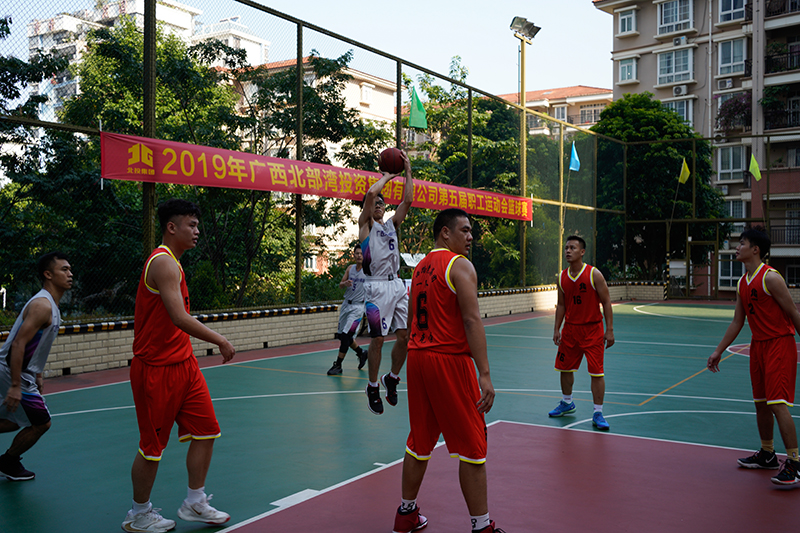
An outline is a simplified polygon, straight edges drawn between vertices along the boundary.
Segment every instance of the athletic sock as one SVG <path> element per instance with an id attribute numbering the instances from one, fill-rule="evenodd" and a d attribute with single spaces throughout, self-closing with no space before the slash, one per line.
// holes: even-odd
<path id="1" fill-rule="evenodd" d="M 187 488 L 187 495 L 186 502 L 189 504 L 198 503 L 204 500 L 206 495 L 205 496 L 204 487 L 198 488 L 200 489 L 195 489 Z"/>
<path id="2" fill-rule="evenodd" d="M 763 450 L 774 454 L 774 440 L 762 440 L 761 443 L 761 449 Z"/>
<path id="3" fill-rule="evenodd" d="M 473 532 L 478 532 L 484 529 L 491 524 L 489 517 L 489 513 L 479 516 L 470 516 Z"/>
<path id="4" fill-rule="evenodd" d="M 791 460 L 796 462 L 800 461 L 800 459 L 798 456 L 798 448 L 790 448 L 792 449 L 787 448 L 787 458 Z"/>
<path id="5" fill-rule="evenodd" d="M 563 395 L 562 394 L 564 403 L 568 404 L 572 403 L 573 399 L 573 397 L 570 393 L 570 395 Z"/>
<path id="6" fill-rule="evenodd" d="M 389 376 L 395 379 L 399 379 L 399 375 L 395 374 L 394 373 L 390 371 Z"/>
<path id="7" fill-rule="evenodd" d="M 594 404 L 594 412 L 598 412 L 602 414 L 603 410 L 603 405 L 601 404 Z"/>
<path id="8" fill-rule="evenodd" d="M 369 386 L 374 387 L 378 387 L 378 383 L 376 382 L 371 382 L 370 380 L 369 385 Z"/>
<path id="9" fill-rule="evenodd" d="M 151 501 L 148 498 L 148 501 L 144 503 L 140 504 L 133 500 L 132 508 L 133 514 L 137 514 L 149 512 L 152 507 Z"/>
<path id="10" fill-rule="evenodd" d="M 400 514 L 407 514 L 413 512 L 416 507 L 416 499 L 411 500 L 401 499 L 401 505 L 399 510 Z"/>

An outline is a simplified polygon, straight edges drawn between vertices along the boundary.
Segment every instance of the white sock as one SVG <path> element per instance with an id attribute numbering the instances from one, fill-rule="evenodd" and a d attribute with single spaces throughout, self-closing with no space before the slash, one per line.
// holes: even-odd
<path id="1" fill-rule="evenodd" d="M 133 500 L 132 508 L 133 514 L 137 514 L 149 512 L 152 507 L 151 501 L 148 498 L 148 501 L 140 504 Z"/>
<path id="2" fill-rule="evenodd" d="M 373 387 L 377 387 L 379 386 L 377 382 L 371 382 L 370 380 L 369 385 L 369 386 Z"/>
<path id="3" fill-rule="evenodd" d="M 598 412 L 602 414 L 603 410 L 603 405 L 601 404 L 594 404 L 594 412 Z"/>
<path id="4" fill-rule="evenodd" d="M 490 525 L 489 513 L 479 516 L 471 516 L 471 521 L 473 531 L 479 531 L 485 528 Z"/>
<path id="5" fill-rule="evenodd" d="M 412 500 L 402 499 L 401 500 L 400 512 L 403 514 L 413 512 L 416 507 L 416 499 Z"/>
<path id="6" fill-rule="evenodd" d="M 198 503 L 204 501 L 206 496 L 204 491 L 204 487 L 198 488 L 200 489 L 195 489 L 187 488 L 187 495 L 186 502 L 189 504 Z"/>
<path id="7" fill-rule="evenodd" d="M 390 371 L 389 376 L 395 379 L 399 379 L 399 375 L 396 374 Z"/>
<path id="8" fill-rule="evenodd" d="M 563 401 L 567 404 L 571 403 L 573 401 L 573 397 L 570 393 L 570 395 L 562 395 L 563 397 Z"/>

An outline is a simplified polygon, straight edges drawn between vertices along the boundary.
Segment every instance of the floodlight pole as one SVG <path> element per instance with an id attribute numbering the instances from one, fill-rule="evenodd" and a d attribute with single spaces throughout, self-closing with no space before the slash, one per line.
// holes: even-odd
<path id="1" fill-rule="evenodd" d="M 527 197 L 526 157 L 527 141 L 527 116 L 525 111 L 526 105 L 525 74 L 525 44 L 531 44 L 531 40 L 515 31 L 514 36 L 520 40 L 520 84 L 519 103 L 522 108 L 520 112 L 519 167 L 520 189 L 520 196 Z M 520 221 L 520 285 L 524 287 L 526 283 L 526 261 L 527 239 L 527 226 L 524 221 Z"/>

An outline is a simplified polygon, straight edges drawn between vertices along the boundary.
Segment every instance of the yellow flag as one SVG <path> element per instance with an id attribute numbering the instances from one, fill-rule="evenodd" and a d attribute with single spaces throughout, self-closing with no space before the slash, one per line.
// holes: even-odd
<path id="1" fill-rule="evenodd" d="M 687 180 L 690 175 L 690 172 L 687 164 L 685 158 L 683 160 L 682 168 L 679 177 L 679 182 L 682 184 L 686 183 Z"/>
<path id="2" fill-rule="evenodd" d="M 759 166 L 754 155 L 755 154 L 751 154 L 751 159 L 749 169 L 750 173 L 752 174 L 756 181 L 760 181 L 761 177 Z"/>

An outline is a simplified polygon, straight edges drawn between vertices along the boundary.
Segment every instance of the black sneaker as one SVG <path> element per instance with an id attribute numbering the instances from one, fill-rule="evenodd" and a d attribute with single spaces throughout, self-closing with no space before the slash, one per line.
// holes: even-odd
<path id="1" fill-rule="evenodd" d="M 386 389 L 386 399 L 388 403 L 392 406 L 396 406 L 398 402 L 397 386 L 400 382 L 400 378 L 394 378 L 388 373 L 381 377 L 381 382 Z"/>
<path id="2" fill-rule="evenodd" d="M 337 375 L 342 373 L 342 364 L 341 360 L 337 358 L 334 362 L 331 368 L 327 371 L 327 375 Z"/>
<path id="3" fill-rule="evenodd" d="M 25 469 L 21 463 L 21 457 L 14 459 L 5 454 L 0 457 L 0 474 L 4 475 L 6 478 L 12 481 L 23 481 L 35 479 L 35 474 L 32 472 Z"/>
<path id="4" fill-rule="evenodd" d="M 360 370 L 364 367 L 368 360 L 368 353 L 365 349 L 359 348 L 357 355 L 359 363 L 358 364 L 358 370 Z"/>
<path id="5" fill-rule="evenodd" d="M 770 479 L 774 484 L 784 486 L 792 486 L 800 483 L 800 474 L 798 470 L 800 467 L 800 463 L 789 459 L 784 461 L 783 466 L 779 473 Z"/>
<path id="6" fill-rule="evenodd" d="M 779 462 L 774 452 L 770 452 L 760 449 L 750 456 L 745 458 L 737 459 L 738 465 L 744 468 L 757 469 L 779 469 Z"/>
<path id="7" fill-rule="evenodd" d="M 378 386 L 373 387 L 368 384 L 365 391 L 368 397 L 368 406 L 371 412 L 378 415 L 382 414 L 384 411 L 383 403 L 380 397 L 380 390 Z"/>

